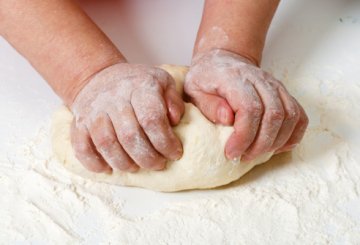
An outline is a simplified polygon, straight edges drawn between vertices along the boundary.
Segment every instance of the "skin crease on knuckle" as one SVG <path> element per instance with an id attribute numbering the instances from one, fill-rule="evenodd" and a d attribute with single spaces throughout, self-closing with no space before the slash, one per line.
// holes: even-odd
<path id="1" fill-rule="evenodd" d="M 151 91 L 158 91 L 161 97 L 164 90 L 174 82 L 168 73 L 161 69 L 142 65 L 116 64 L 103 70 L 93 77 L 84 88 L 80 91 L 71 107 L 77 124 L 90 128 L 95 124 L 97 119 L 102 113 L 110 113 L 124 106 L 131 106 L 131 99 L 132 95 L 136 90 Z M 157 170 L 163 168 L 165 160 L 153 147 L 146 139 L 146 135 L 142 135 L 137 131 L 142 130 L 139 125 L 133 130 L 128 130 L 129 128 L 120 133 L 123 138 L 122 143 L 124 150 L 128 152 L 129 156 L 139 165 L 139 161 L 143 167 Z M 106 154 L 106 158 L 114 161 L 120 161 L 120 159 L 110 155 L 114 151 L 110 148 L 118 141 L 118 137 L 114 133 L 110 135 L 109 132 L 103 131 L 97 138 L 96 144 L 99 148 L 101 153 Z M 75 144 L 74 148 L 80 161 L 87 165 L 90 159 L 85 159 L 87 156 L 92 159 L 94 158 L 93 152 L 87 148 L 83 146 L 84 149 Z M 162 117 L 150 118 L 147 119 L 145 126 L 152 127 L 157 124 L 159 120 L 163 120 Z M 127 120 L 129 120 L 126 116 L 116 120 L 122 120 L 125 125 Z M 147 104 L 146 97 L 140 98 L 143 104 Z M 141 115 L 148 115 L 152 113 L 142 110 Z M 93 171 L 99 172 L 99 169 L 94 169 L 94 166 L 88 166 Z M 166 105 L 160 105 L 163 106 L 165 117 L 167 112 Z M 154 109 L 159 109 L 159 105 L 153 105 Z"/>
<path id="2" fill-rule="evenodd" d="M 99 151 L 105 152 L 110 148 L 116 143 L 117 143 L 117 140 L 116 136 L 107 130 L 101 130 L 101 132 L 96 134 L 99 135 L 94 139 L 94 136 L 93 138 L 95 143 L 96 141 L 96 145 L 97 147 L 98 145 Z"/>

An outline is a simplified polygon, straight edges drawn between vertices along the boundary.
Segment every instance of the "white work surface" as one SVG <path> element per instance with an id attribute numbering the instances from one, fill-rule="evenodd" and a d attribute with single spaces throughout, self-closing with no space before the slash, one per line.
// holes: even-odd
<path id="1" fill-rule="evenodd" d="M 220 244 L 261 244 L 263 240 L 273 244 L 360 244 L 360 175 L 360 150 L 359 111 L 349 109 L 349 105 L 360 103 L 359 89 L 360 83 L 360 1 L 332 0 L 289 0 L 281 3 L 268 35 L 262 66 L 284 82 L 304 105 L 310 116 L 309 130 L 320 139 L 307 139 L 313 149 L 308 149 L 306 145 L 300 145 L 298 152 L 305 151 L 303 166 L 291 160 L 291 154 L 287 154 L 255 169 L 241 180 L 227 187 L 214 190 L 173 193 L 159 193 L 143 189 L 112 186 L 83 181 L 75 176 L 68 177 L 66 171 L 52 177 L 51 171 L 62 167 L 49 155 L 49 127 L 51 114 L 61 103 L 42 78 L 6 41 L 0 38 L 0 209 L 0 242 L 28 242 L 45 244 L 62 240 L 66 242 L 140 244 L 145 242 L 165 244 L 174 242 L 185 243 L 194 235 L 193 243 Z M 100 25 L 130 61 L 157 64 L 167 63 L 189 65 L 194 41 L 202 10 L 203 1 L 186 0 L 84 1 L 85 7 L 90 16 Z M 218 217 L 210 211 L 193 220 L 192 216 L 200 212 L 193 205 L 210 206 L 205 200 L 214 201 L 213 208 L 226 204 L 230 197 L 220 198 L 223 194 L 240 196 L 248 191 L 248 198 L 258 198 L 259 206 L 239 206 L 239 216 L 249 212 L 249 226 L 243 223 L 239 224 L 238 230 L 216 232 L 212 225 L 224 226 L 221 220 L 205 221 Z M 333 177 L 339 172 L 339 178 L 328 179 L 315 189 L 306 181 L 294 187 L 299 194 L 299 201 L 287 199 L 286 192 L 280 191 L 274 200 L 276 208 L 268 204 L 260 205 L 265 200 L 256 195 L 256 188 L 264 190 L 278 180 L 288 184 L 285 180 L 292 178 L 292 164 L 298 166 L 297 174 L 310 182 L 327 173 Z M 113 219 L 119 213 L 116 223 L 125 229 L 117 240 L 99 227 L 99 219 Z M 69 196 L 69 207 L 53 204 L 64 202 L 62 194 L 68 192 L 89 201 L 83 210 L 92 210 L 80 219 L 77 213 L 81 208 Z M 50 180 L 48 191 L 57 193 L 44 197 L 41 190 L 46 187 L 48 182 L 37 179 L 36 174 Z M 286 202 L 296 207 L 296 218 L 285 221 L 286 217 L 293 217 L 288 208 L 281 209 Z M 313 167 L 305 168 L 307 159 L 318 159 Z M 236 219 L 237 213 L 225 214 L 228 210 L 223 210 L 225 219 Z M 334 100 L 334 108 L 327 102 L 326 97 L 339 98 L 339 104 Z M 353 162 L 343 161 L 342 155 L 343 149 Z M 348 113 L 345 117 L 338 110 L 340 103 Z M 178 211 L 180 219 L 172 219 L 169 213 Z M 328 212 L 328 224 L 324 224 L 324 218 L 320 212 Z M 166 227 L 159 226 L 159 233 L 152 232 L 159 223 L 166 223 Z M 269 193 L 262 192 L 264 196 L 275 195 L 276 189 L 270 189 Z M 283 227 L 296 220 L 299 225 L 295 227 Z M 51 198 L 47 207 L 41 206 L 45 198 Z M 180 202 L 180 207 L 168 210 L 170 205 Z M 305 188 L 310 188 L 308 196 L 301 196 Z M 316 82 L 317 90 L 312 90 L 310 81 Z M 303 218 L 303 213 L 320 219 Z M 101 210 L 109 207 L 113 210 L 103 214 Z M 99 206 L 92 204 L 100 200 L 106 203 Z M 338 157 L 336 168 L 332 164 L 332 159 Z M 264 215 L 263 224 L 256 214 Z M 111 196 L 98 190 L 111 191 Z M 301 198 L 306 198 L 309 203 L 305 205 Z M 330 161 L 328 169 L 323 161 Z M 268 238 L 257 236 L 268 233 Z M 130 230 L 137 226 L 135 234 Z M 162 210 L 166 210 L 162 221 Z M 114 224 L 111 229 L 118 232 Z M 23 217 L 24 224 L 18 225 Z M 61 175 L 67 181 L 61 182 Z M 316 206 L 316 211 L 308 211 Z M 273 212 L 272 217 L 265 212 Z M 90 194 L 99 198 L 94 200 Z M 30 203 L 31 207 L 23 208 Z M 291 84 L 297 80 L 296 86 Z M 330 154 L 336 151 L 337 155 Z"/>

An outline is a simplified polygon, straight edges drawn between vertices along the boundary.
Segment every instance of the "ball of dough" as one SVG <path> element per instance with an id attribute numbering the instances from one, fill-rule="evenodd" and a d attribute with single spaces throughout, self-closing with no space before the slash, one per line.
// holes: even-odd
<path id="1" fill-rule="evenodd" d="M 184 151 L 182 158 L 176 161 L 169 161 L 165 170 L 159 171 L 149 171 L 142 169 L 135 173 L 131 173 L 114 170 L 111 174 L 95 173 L 89 171 L 76 159 L 70 140 L 70 127 L 73 117 L 71 113 L 65 106 L 56 111 L 53 117 L 52 126 L 52 140 L 53 150 L 56 156 L 63 165 L 70 171 L 86 178 L 98 181 L 127 186 L 136 186 L 159 191 L 170 192 L 191 189 L 202 189 L 211 188 L 227 184 L 238 179 L 256 165 L 267 161 L 273 154 L 268 153 L 250 162 L 232 161 L 225 158 L 224 151 L 225 143 L 232 132 L 233 128 L 214 124 L 205 118 L 199 110 L 192 103 L 185 103 L 185 113 L 179 125 L 174 127 L 174 131 L 182 142 Z M 177 84 L 177 89 L 182 92 L 182 85 L 187 71 L 187 67 L 165 65 L 161 67 L 169 72 L 174 78 Z"/>

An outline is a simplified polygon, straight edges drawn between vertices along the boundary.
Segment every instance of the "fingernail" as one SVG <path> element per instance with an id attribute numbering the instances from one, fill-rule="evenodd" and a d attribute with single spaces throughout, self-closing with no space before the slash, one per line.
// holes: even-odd
<path id="1" fill-rule="evenodd" d="M 241 155 L 242 152 L 236 149 L 232 149 L 226 154 L 228 159 L 233 160 L 239 159 Z"/>
<path id="2" fill-rule="evenodd" d="M 290 151 L 294 149 L 294 148 L 298 146 L 298 144 L 293 144 L 288 146 L 287 146 L 276 151 L 275 150 L 275 154 L 277 154 Z"/>
<path id="3" fill-rule="evenodd" d="M 139 167 L 135 165 L 131 165 L 128 170 L 129 172 L 133 173 L 138 171 Z"/>
<path id="4" fill-rule="evenodd" d="M 150 168 L 149 169 L 154 171 L 158 171 L 162 170 L 166 167 L 166 163 L 167 163 L 166 159 L 163 159 L 156 164 L 157 165 L 150 166 Z"/>
<path id="5" fill-rule="evenodd" d="M 109 167 L 109 168 L 104 169 L 103 173 L 106 174 L 112 174 L 113 170 L 112 172 L 112 168 Z"/>
<path id="6" fill-rule="evenodd" d="M 252 160 L 252 158 L 251 158 L 247 155 L 243 155 L 241 158 L 242 161 L 244 162 L 248 162 Z"/>
<path id="7" fill-rule="evenodd" d="M 228 120 L 228 114 L 227 110 L 224 107 L 220 107 L 218 110 L 218 120 L 222 123 L 226 124 Z"/>
<path id="8" fill-rule="evenodd" d="M 166 166 L 166 164 L 162 164 L 164 165 L 157 165 L 151 168 L 151 170 L 155 171 L 159 171 L 163 170 Z"/>
<path id="9" fill-rule="evenodd" d="M 177 160 L 181 158 L 183 153 L 183 149 L 182 148 L 178 148 L 170 157 L 171 157 L 171 160 Z"/>

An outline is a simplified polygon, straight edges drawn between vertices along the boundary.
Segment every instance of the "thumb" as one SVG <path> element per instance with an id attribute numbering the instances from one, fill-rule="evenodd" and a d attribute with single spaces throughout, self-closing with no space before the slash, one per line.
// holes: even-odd
<path id="1" fill-rule="evenodd" d="M 185 107 L 184 108 L 184 103 L 181 97 L 175 89 L 175 88 L 170 87 L 165 93 L 165 100 L 168 111 L 168 114 L 169 120 L 172 126 L 173 126 L 177 125 L 180 121 L 181 118 L 184 113 Z"/>
<path id="2" fill-rule="evenodd" d="M 208 119 L 212 122 L 221 124 L 226 125 L 232 125 L 234 121 L 234 115 L 233 111 L 225 99 L 216 95 L 208 94 L 204 93 L 200 91 L 196 91 L 198 92 L 192 93 L 192 101 Z"/>

